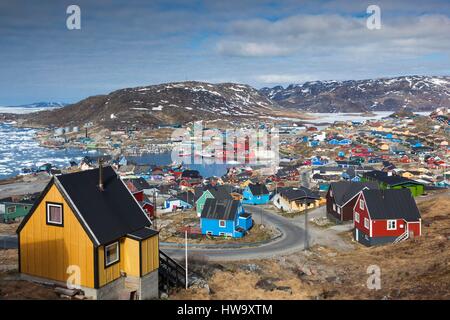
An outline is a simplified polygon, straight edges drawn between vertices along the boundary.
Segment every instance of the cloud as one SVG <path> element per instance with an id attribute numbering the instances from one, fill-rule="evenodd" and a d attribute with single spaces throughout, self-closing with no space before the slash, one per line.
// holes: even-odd
<path id="1" fill-rule="evenodd" d="M 75 3 L 69 0 L 16 1 L 0 1 L 0 85 L 0 105 L 22 104 L 42 100 L 60 100 L 73 102 L 90 95 L 104 93 L 124 87 L 196 79 L 208 79 L 215 82 L 240 82 L 258 87 L 273 84 L 335 79 L 341 80 L 412 74 L 447 74 L 450 69 L 449 23 L 450 0 L 375 0 L 382 10 L 382 30 L 367 30 L 364 17 L 371 0 L 240 0 L 239 5 L 234 1 L 213 0 L 203 1 L 128 0 L 125 5 L 123 0 L 76 0 L 82 11 L 82 31 L 73 32 L 66 29 L 66 6 Z"/>
<path id="2" fill-rule="evenodd" d="M 285 74 L 263 74 L 265 75 L 260 75 L 256 76 L 256 80 L 259 82 L 266 84 L 281 84 L 300 83 L 308 81 L 316 80 L 318 78 L 317 77 L 310 75 L 309 76 L 305 75 Z"/>
<path id="3" fill-rule="evenodd" d="M 259 19 L 233 22 L 229 27 L 224 37 L 219 42 L 217 47 L 220 54 L 234 56 L 250 57 L 271 56 L 275 57 L 297 54 L 333 55 L 359 53 L 360 54 L 385 56 L 389 54 L 396 55 L 400 53 L 416 55 L 421 55 L 433 52 L 450 50 L 450 38 L 448 34 L 450 27 L 450 20 L 448 16 L 438 14 L 407 17 L 400 17 L 382 20 L 382 30 L 369 30 L 366 26 L 366 19 L 334 14 L 316 15 L 305 15 L 301 14 L 274 21 Z"/>
<path id="4" fill-rule="evenodd" d="M 293 48 L 285 47 L 275 43 L 265 43 L 249 42 L 229 41 L 220 42 L 217 46 L 218 52 L 222 54 L 231 56 L 252 57 L 277 56 L 284 56 L 289 54 L 293 52 Z"/>

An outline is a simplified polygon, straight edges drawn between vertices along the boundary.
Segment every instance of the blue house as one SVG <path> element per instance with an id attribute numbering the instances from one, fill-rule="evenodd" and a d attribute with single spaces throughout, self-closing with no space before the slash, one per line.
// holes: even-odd
<path id="1" fill-rule="evenodd" d="M 200 226 L 202 234 L 216 236 L 227 236 L 235 238 L 242 238 L 253 225 L 253 223 L 251 214 L 245 212 L 240 200 L 220 200 L 209 198 L 206 201 L 201 214 L 200 221 Z"/>
<path id="2" fill-rule="evenodd" d="M 348 139 L 343 139 L 339 141 L 338 144 L 341 145 L 348 145 L 352 144 L 352 140 Z"/>
<path id="3" fill-rule="evenodd" d="M 312 147 L 316 147 L 320 145 L 320 141 L 318 140 L 310 140 L 308 143 L 309 146 Z"/>
<path id="4" fill-rule="evenodd" d="M 264 184 L 258 183 L 254 184 L 250 184 L 246 187 L 245 188 L 243 192 L 243 201 L 241 201 L 245 204 L 251 204 L 256 205 L 261 204 L 265 204 L 269 203 L 270 194 L 267 188 Z"/>
<path id="5" fill-rule="evenodd" d="M 121 156 L 118 162 L 118 163 L 120 166 L 124 166 L 128 165 L 128 162 L 126 157 L 125 156 Z"/>
<path id="6" fill-rule="evenodd" d="M 321 166 L 326 164 L 326 161 L 320 159 L 316 157 L 315 157 L 311 159 L 311 165 L 316 166 Z"/>
<path id="7" fill-rule="evenodd" d="M 165 199 L 164 205 L 164 209 L 168 209 L 175 210 L 179 209 L 184 210 L 193 208 L 194 205 L 197 198 L 193 192 L 187 191 L 188 192 L 183 192 L 177 195 L 178 196 L 173 196 L 166 200 Z"/>

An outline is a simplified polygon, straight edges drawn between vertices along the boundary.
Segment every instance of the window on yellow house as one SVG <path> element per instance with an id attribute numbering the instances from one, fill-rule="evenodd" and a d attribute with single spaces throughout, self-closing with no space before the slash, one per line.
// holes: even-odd
<path id="1" fill-rule="evenodd" d="M 119 261 L 119 242 L 116 242 L 105 246 L 105 266 L 107 267 Z"/>
<path id="2" fill-rule="evenodd" d="M 62 204 L 57 203 L 53 203 L 47 202 L 46 205 L 46 214 L 47 224 L 52 225 L 62 226 L 63 224 L 63 208 Z"/>

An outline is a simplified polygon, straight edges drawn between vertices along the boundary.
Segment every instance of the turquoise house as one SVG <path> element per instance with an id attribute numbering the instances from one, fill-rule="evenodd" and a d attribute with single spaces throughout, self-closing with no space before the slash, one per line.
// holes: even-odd
<path id="1" fill-rule="evenodd" d="M 252 205 L 268 204 L 270 199 L 270 193 L 265 185 L 260 183 L 256 183 L 258 184 L 250 184 L 246 187 L 245 188 L 243 192 L 243 198 L 242 202 L 245 204 L 254 204 Z"/>

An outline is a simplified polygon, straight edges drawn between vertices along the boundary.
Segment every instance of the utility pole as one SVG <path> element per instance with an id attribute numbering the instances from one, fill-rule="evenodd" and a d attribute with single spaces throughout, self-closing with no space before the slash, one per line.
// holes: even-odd
<path id="1" fill-rule="evenodd" d="M 156 192 L 157 191 L 153 190 L 153 198 L 154 214 L 154 218 L 155 228 L 157 231 L 157 209 L 156 196 Z"/>
<path id="2" fill-rule="evenodd" d="M 185 231 L 185 274 L 186 272 L 185 279 L 185 285 L 186 291 L 188 288 L 188 260 L 187 237 L 187 228 Z"/>
<path id="3" fill-rule="evenodd" d="M 260 211 L 261 225 L 263 225 L 263 212 L 262 208 L 259 208 Z"/>
<path id="4" fill-rule="evenodd" d="M 308 209 L 306 209 L 305 214 L 305 231 L 304 248 L 305 250 L 309 250 L 309 246 L 308 231 Z"/>

